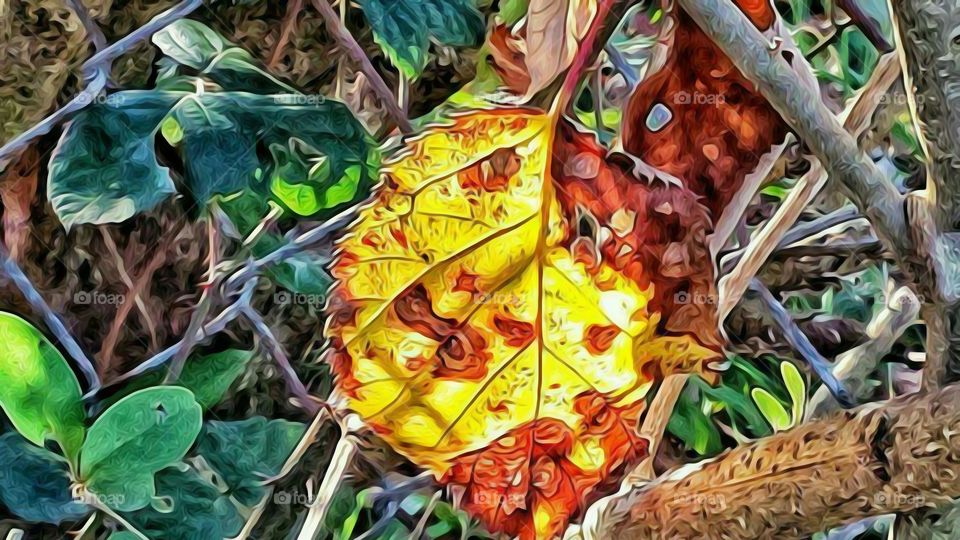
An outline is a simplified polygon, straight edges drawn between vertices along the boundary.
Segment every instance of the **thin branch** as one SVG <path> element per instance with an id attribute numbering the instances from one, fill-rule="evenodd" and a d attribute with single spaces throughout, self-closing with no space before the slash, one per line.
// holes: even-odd
<path id="1" fill-rule="evenodd" d="M 851 18 L 851 19 L 878 50 L 882 53 L 893 51 L 894 47 L 883 31 L 878 21 L 873 18 L 861 5 L 864 0 L 836 0 L 836 5 L 843 9 Z"/>
<path id="2" fill-rule="evenodd" d="M 905 200 L 868 156 L 859 149 L 856 142 L 821 101 L 815 90 L 797 82 L 798 77 L 786 59 L 729 0 L 679 0 L 680 4 L 709 37 L 713 39 L 736 66 L 757 88 L 820 160 L 828 174 L 842 184 L 851 199 L 874 226 L 882 242 L 897 258 L 901 268 L 922 287 L 929 270 L 920 256 L 905 213 Z"/>
<path id="3" fill-rule="evenodd" d="M 412 132 L 413 128 L 409 120 L 399 107 L 394 98 L 393 94 L 357 41 L 342 23 L 338 15 L 326 0 L 311 0 L 314 7 L 319 12 L 325 23 L 327 31 L 337 42 L 346 54 L 356 63 L 360 66 L 360 70 L 366 77 L 374 92 L 402 133 L 406 134 Z"/>
<path id="4" fill-rule="evenodd" d="M 821 190 L 829 178 L 819 162 L 815 162 L 807 173 L 802 176 L 773 216 L 748 245 L 733 271 L 719 281 L 718 319 L 721 325 L 748 287 L 750 282 L 795 223 L 803 211 Z M 840 117 L 853 137 L 857 137 L 867 128 L 879 101 L 896 79 L 898 72 L 895 54 L 888 54 L 882 58 L 867 84 L 848 105 Z"/>
<path id="5" fill-rule="evenodd" d="M 835 376 L 828 361 L 817 351 L 805 334 L 801 331 L 792 317 L 780 302 L 775 299 L 767 287 L 755 278 L 750 283 L 750 289 L 759 294 L 760 298 L 794 350 L 798 352 L 829 390 L 838 403 L 846 407 L 852 406 L 854 402 L 850 393 L 846 388 Z"/>
<path id="6" fill-rule="evenodd" d="M 101 29 L 91 16 L 81 0 L 68 0 L 67 4 L 75 13 L 79 19 L 96 50 L 101 50 L 106 47 L 107 41 Z"/>
<path id="7" fill-rule="evenodd" d="M 909 288 L 901 287 L 895 291 L 867 327 L 867 341 L 856 347 L 838 355 L 832 370 L 839 381 L 849 389 L 855 400 L 864 401 L 868 398 L 873 388 L 868 383 L 867 379 L 907 328 L 916 322 L 921 302 Z M 808 401 L 806 415 L 807 419 L 822 417 L 837 409 L 837 404 L 826 388 L 819 388 Z"/>
<path id="8" fill-rule="evenodd" d="M 220 314 L 205 325 L 196 333 L 193 339 L 189 340 L 185 337 L 173 345 L 140 364 L 135 368 L 108 382 L 104 388 L 112 387 L 163 365 L 176 355 L 182 350 L 186 349 L 208 337 L 223 331 L 230 323 L 243 314 L 244 307 L 249 304 L 256 285 L 256 279 L 247 281 L 238 299 L 223 310 Z M 88 399 L 95 396 L 97 392 L 89 392 L 84 397 Z"/>
<path id="9" fill-rule="evenodd" d="M 256 333 L 264 343 L 280 369 L 288 389 L 298 400 L 300 407 L 312 415 L 316 415 L 321 409 L 318 399 L 310 394 L 294 370 L 282 345 L 258 311 L 249 305 L 245 305 L 242 310 L 244 315 L 253 327 Z"/>
<path id="10" fill-rule="evenodd" d="M 272 53 L 267 63 L 267 67 L 272 70 L 276 68 L 295 28 L 298 15 L 302 8 L 303 0 L 290 0 L 282 23 L 280 35 Z"/>
<path id="11" fill-rule="evenodd" d="M 11 257 L 5 246 L 0 245 L 0 274 L 11 280 L 20 291 L 35 312 L 39 313 L 50 331 L 72 359 L 85 377 L 91 392 L 99 390 L 101 382 L 94 365 L 84 352 L 82 348 L 69 331 L 61 319 L 46 302 L 40 293 L 18 265 Z"/>
<path id="12" fill-rule="evenodd" d="M 323 525 L 330 505 L 337 490 L 340 486 L 354 457 L 358 453 L 357 446 L 352 437 L 347 433 L 343 433 L 335 449 L 327 470 L 322 481 L 317 494 L 309 506 L 307 515 L 296 540 L 312 540 L 317 537 L 319 531 Z"/>

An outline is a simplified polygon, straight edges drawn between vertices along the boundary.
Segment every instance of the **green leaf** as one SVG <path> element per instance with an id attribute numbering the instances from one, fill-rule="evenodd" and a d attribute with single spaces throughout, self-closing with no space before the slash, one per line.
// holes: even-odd
<path id="1" fill-rule="evenodd" d="M 180 150 L 186 170 L 185 183 L 198 202 L 205 205 L 214 194 L 230 194 L 246 189 L 267 191 L 261 179 L 274 177 L 274 170 L 283 167 L 283 181 L 312 193 L 316 200 L 307 207 L 297 207 L 298 214 L 319 218 L 335 214 L 339 207 L 365 198 L 374 182 L 377 154 L 367 133 L 344 104 L 331 100 L 312 101 L 301 95 L 264 96 L 239 92 L 198 94 L 168 91 L 128 91 L 111 95 L 107 102 L 82 111 L 66 131 L 51 160 L 50 191 L 55 211 L 67 227 L 80 223 L 122 222 L 138 212 L 150 209 L 175 191 L 168 170 L 158 164 L 154 148 L 156 134 L 162 130 L 166 139 Z M 266 148 L 283 147 L 291 149 L 282 162 L 261 159 L 258 144 Z M 306 163 L 321 156 L 325 164 L 324 175 L 307 174 L 310 168 L 289 168 L 289 163 Z"/>
<path id="2" fill-rule="evenodd" d="M 311 295 L 311 299 L 315 299 L 318 309 L 322 308 L 323 300 L 333 279 L 325 270 L 329 264 L 329 258 L 315 252 L 300 252 L 268 270 L 270 277 L 281 287 L 293 293 Z M 275 233 L 264 235 L 254 247 L 255 256 L 261 257 L 283 246 L 288 241 L 283 237 Z"/>
<path id="3" fill-rule="evenodd" d="M 788 392 L 790 396 L 792 405 L 791 412 L 792 425 L 798 425 L 802 420 L 806 403 L 806 386 L 803 377 L 795 365 L 789 362 L 785 361 L 780 364 L 781 374 Z"/>
<path id="4" fill-rule="evenodd" d="M 79 382 L 61 354 L 41 333 L 28 322 L 13 314 L 0 312 L 0 391 L 0 406 L 18 431 L 28 440 L 42 447 L 46 439 L 54 439 L 71 462 L 75 464 L 78 452 L 83 442 L 85 429 L 85 413 L 83 407 Z"/>
<path id="5" fill-rule="evenodd" d="M 104 412 L 91 427 L 81 453 L 81 475 L 87 488 L 107 504 L 119 511 L 137 510 L 149 504 L 155 495 L 154 473 L 182 459 L 195 440 L 201 428 L 202 412 L 192 393 L 184 388 L 170 386 L 145 389 L 124 398 Z"/>
<path id="6" fill-rule="evenodd" d="M 678 400 L 667 426 L 668 431 L 682 440 L 687 448 L 691 449 L 702 456 L 712 456 L 723 450 L 720 434 L 714 423 L 701 409 L 689 393 L 685 391 Z"/>
<path id="7" fill-rule="evenodd" d="M 850 91 L 854 91 L 862 87 L 868 80 L 879 60 L 880 54 L 865 35 L 856 26 L 849 26 L 843 30 L 838 49 L 844 76 L 845 85 Z"/>
<path id="8" fill-rule="evenodd" d="M 791 420 L 783 406 L 771 393 L 762 388 L 753 388 L 751 391 L 751 396 L 773 429 L 778 432 L 786 430 L 791 427 Z"/>
<path id="9" fill-rule="evenodd" d="M 185 365 L 177 384 L 186 388 L 193 393 L 197 402 L 205 409 L 211 408 L 220 402 L 231 386 L 244 372 L 248 363 L 253 357 L 254 352 L 236 349 L 231 349 L 205 356 L 198 356 L 190 359 Z"/>
<path id="10" fill-rule="evenodd" d="M 294 89 L 271 75 L 245 50 L 234 45 L 201 22 L 182 18 L 153 35 L 153 42 L 164 54 L 178 63 L 194 69 L 215 82 L 225 89 L 235 91 L 246 91 L 256 93 L 295 93 Z"/>
<path id="11" fill-rule="evenodd" d="M 122 222 L 139 212 L 152 209 L 176 191 L 168 169 L 159 165 L 154 147 L 154 137 L 166 115 L 179 98 L 178 94 L 144 91 L 132 91 L 115 94 L 105 101 L 88 107 L 69 123 L 51 157 L 48 180 L 48 194 L 54 210 L 67 230 L 77 224 L 91 223 L 96 224 Z"/>
<path id="12" fill-rule="evenodd" d="M 128 513 L 124 516 L 139 530 L 149 537 L 159 539 L 205 540 L 209 539 L 232 538 L 239 533 L 245 522 L 239 510 L 220 489 L 194 469 L 182 464 L 163 469 L 156 474 L 156 494 L 165 501 L 167 508 L 158 509 L 150 506 Z"/>
<path id="13" fill-rule="evenodd" d="M 206 410 L 218 404 L 236 380 L 242 375 L 253 356 L 254 352 L 237 349 L 230 349 L 208 355 L 192 355 L 185 364 L 176 385 L 190 390 L 199 404 Z M 142 375 L 130 381 L 119 391 L 102 402 L 108 406 L 139 390 L 163 384 L 167 370 L 157 370 Z"/>
<path id="14" fill-rule="evenodd" d="M 17 433 L 10 432 L 0 435 L 0 500 L 12 512 L 26 521 L 59 524 L 64 521 L 73 521 L 81 519 L 92 511 L 88 506 L 73 499 L 71 495 L 68 465 L 61 457 L 45 449 L 33 445 Z"/>
<path id="15" fill-rule="evenodd" d="M 431 39 L 441 44 L 458 47 L 478 46 L 484 41 L 485 23 L 473 0 L 361 0 L 360 3 L 366 18 L 373 30 L 375 40 L 395 66 L 409 79 L 417 79 L 427 65 L 429 44 Z"/>
<path id="16" fill-rule="evenodd" d="M 304 424 L 280 420 L 268 420 L 262 417 L 255 417 L 245 420 L 232 422 L 210 421 L 206 423 L 197 443 L 197 451 L 229 487 L 230 494 L 243 505 L 255 506 L 265 494 L 263 480 L 279 474 L 284 463 L 303 435 L 306 428 Z"/>

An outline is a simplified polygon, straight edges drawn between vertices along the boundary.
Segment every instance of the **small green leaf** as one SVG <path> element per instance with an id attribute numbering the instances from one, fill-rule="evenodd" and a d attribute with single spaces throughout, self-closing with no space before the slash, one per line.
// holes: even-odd
<path id="1" fill-rule="evenodd" d="M 293 88 L 277 79 L 261 68 L 258 62 L 246 51 L 229 42 L 201 22 L 187 19 L 180 19 L 155 34 L 153 38 L 154 43 L 164 54 L 178 63 L 196 70 L 228 90 L 270 94 L 278 93 L 296 92 Z"/>
<path id="2" fill-rule="evenodd" d="M 108 538 L 108 540 L 140 540 L 139 536 L 129 531 L 113 531 Z"/>
<path id="3" fill-rule="evenodd" d="M 234 349 L 224 351 L 205 356 L 198 356 L 189 360 L 185 365 L 177 384 L 192 391 L 197 402 L 205 409 L 215 406 L 223 397 L 237 378 L 244 373 L 247 365 L 253 356 L 253 351 L 247 351 Z"/>
<path id="4" fill-rule="evenodd" d="M 81 519 L 92 511 L 89 507 L 73 499 L 71 495 L 68 465 L 61 457 L 45 449 L 33 445 L 17 433 L 10 432 L 0 435 L 0 501 L 12 512 L 26 521 L 59 524 L 65 521 L 73 521 Z"/>
<path id="5" fill-rule="evenodd" d="M 791 411 L 792 425 L 798 425 L 802 420 L 806 403 L 806 386 L 803 377 L 795 365 L 789 362 L 785 361 L 780 364 L 781 374 L 788 392 L 790 396 L 792 405 Z"/>
<path id="6" fill-rule="evenodd" d="M 0 406 L 18 431 L 28 440 L 41 447 L 48 438 L 56 441 L 70 461 L 75 464 L 78 452 L 83 442 L 85 429 L 85 413 L 83 407 L 79 382 L 59 351 L 32 325 L 16 315 L 0 311 L 0 395 Z"/>
<path id="7" fill-rule="evenodd" d="M 182 459 L 195 440 L 201 428 L 202 412 L 192 393 L 184 388 L 170 386 L 145 389 L 124 398 L 104 412 L 91 427 L 81 453 L 81 477 L 90 491 L 115 510 L 130 511 L 145 507 L 155 495 L 154 473 Z"/>
<path id="8" fill-rule="evenodd" d="M 691 449 L 702 456 L 712 456 L 722 451 L 723 447 L 720 434 L 715 424 L 702 410 L 689 393 L 685 391 L 679 398 L 668 423 L 668 431 L 682 440 L 687 448 Z"/>
<path id="9" fill-rule="evenodd" d="M 305 432 L 306 426 L 302 424 L 283 420 L 268 420 L 262 417 L 255 417 L 246 420 L 230 422 L 210 421 L 206 423 L 197 443 L 197 451 L 230 488 L 230 494 L 241 503 L 250 506 L 256 505 L 265 494 L 263 480 L 278 474 L 286 460 Z"/>
<path id="10" fill-rule="evenodd" d="M 781 403 L 769 392 L 762 388 L 753 388 L 751 391 L 751 396 L 773 429 L 777 432 L 786 430 L 791 427 L 791 419 Z"/>
<path id="11" fill-rule="evenodd" d="M 417 79 L 427 65 L 429 44 L 431 39 L 441 44 L 458 47 L 478 46 L 484 41 L 485 23 L 473 0 L 360 0 L 365 17 L 374 31 L 374 38 L 394 65 L 409 79 Z"/>
<path id="12" fill-rule="evenodd" d="M 265 178 L 279 177 L 313 199 L 282 194 L 298 214 L 321 218 L 335 214 L 343 205 L 361 200 L 368 194 L 376 172 L 375 151 L 368 134 L 344 104 L 333 100 L 305 100 L 303 95 L 257 95 L 239 92 L 197 94 L 171 91 L 128 91 L 112 94 L 107 102 L 83 110 L 65 131 L 50 163 L 49 193 L 56 213 L 67 228 L 75 224 L 120 222 L 157 205 L 175 190 L 169 171 L 158 164 L 153 145 L 159 132 L 180 151 L 186 171 L 185 184 L 198 202 L 205 205 L 214 195 L 234 193 L 246 189 L 266 196 Z M 289 149 L 280 160 L 262 160 L 257 145 Z"/>

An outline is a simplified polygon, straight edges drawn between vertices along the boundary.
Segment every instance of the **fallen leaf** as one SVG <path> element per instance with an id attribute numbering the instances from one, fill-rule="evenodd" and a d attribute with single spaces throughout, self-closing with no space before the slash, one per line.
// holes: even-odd
<path id="1" fill-rule="evenodd" d="M 660 315 L 648 307 L 656 291 L 648 278 L 643 286 L 602 261 L 581 257 L 576 246 L 580 227 L 564 204 L 553 174 L 556 125 L 551 117 L 526 109 L 492 109 L 456 115 L 448 125 L 435 126 L 409 142 L 405 152 L 384 167 L 385 186 L 340 243 L 332 272 L 339 282 L 331 294 L 327 332 L 338 385 L 354 411 L 398 451 L 447 482 L 464 487 L 464 506 L 482 519 L 486 527 L 526 538 L 555 536 L 616 473 L 645 455 L 646 443 L 636 432 L 647 392 L 657 375 L 676 367 L 686 369 L 715 354 L 686 336 L 657 336 Z"/>

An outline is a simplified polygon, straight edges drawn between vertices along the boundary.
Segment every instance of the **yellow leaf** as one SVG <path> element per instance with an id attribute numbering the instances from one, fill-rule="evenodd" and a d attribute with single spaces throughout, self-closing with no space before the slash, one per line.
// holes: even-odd
<path id="1" fill-rule="evenodd" d="M 474 492 L 473 508 L 485 516 L 488 526 L 511 530 L 495 516 L 504 508 L 515 517 L 523 512 L 539 536 L 555 529 L 612 470 L 646 450 L 635 429 L 652 376 L 670 368 L 656 365 L 668 354 L 678 366 L 694 362 L 703 350 L 686 338 L 655 337 L 659 314 L 647 310 L 653 286 L 643 289 L 605 263 L 589 265 L 575 259 L 568 245 L 573 228 L 562 212 L 551 173 L 553 125 L 550 116 L 522 109 L 496 109 L 464 113 L 410 141 L 406 150 L 384 168 L 385 182 L 377 197 L 338 244 L 338 257 L 332 270 L 338 282 L 331 296 L 327 329 L 338 386 L 349 399 L 350 406 L 393 447 L 419 465 L 480 490 L 477 467 L 490 468 L 489 492 Z M 548 490 L 530 499 L 525 486 L 553 473 L 523 459 L 506 458 L 516 450 L 523 456 L 550 455 L 563 466 L 555 473 L 569 477 L 565 484 L 582 487 L 562 496 Z"/>

